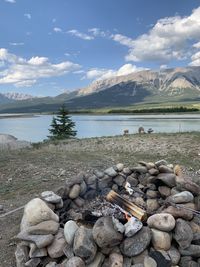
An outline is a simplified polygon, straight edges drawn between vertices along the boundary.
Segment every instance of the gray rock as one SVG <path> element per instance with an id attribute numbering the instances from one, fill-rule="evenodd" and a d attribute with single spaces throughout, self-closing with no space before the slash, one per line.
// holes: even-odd
<path id="1" fill-rule="evenodd" d="M 185 249 L 190 246 L 191 242 L 193 238 L 193 233 L 191 228 L 189 224 L 190 223 L 188 223 L 182 219 L 177 219 L 176 222 L 176 226 L 175 228 L 173 237 L 179 245 L 181 249 Z"/>
<path id="2" fill-rule="evenodd" d="M 196 245 L 200 245 L 200 233 L 193 233 L 193 238 L 192 243 Z"/>
<path id="3" fill-rule="evenodd" d="M 3 205 L 0 205 L 0 212 L 4 210 L 4 209 Z"/>
<path id="4" fill-rule="evenodd" d="M 155 163 L 156 166 L 158 167 L 162 165 L 163 165 L 167 166 L 168 164 L 168 162 L 167 161 L 162 159 L 163 160 L 160 160 L 156 162 Z"/>
<path id="5" fill-rule="evenodd" d="M 41 260 L 40 258 L 34 258 L 32 259 L 31 259 L 25 263 L 25 266 L 28 267 L 36 267 L 40 264 Z"/>
<path id="6" fill-rule="evenodd" d="M 155 214 L 151 216 L 148 218 L 147 223 L 149 227 L 157 229 L 163 231 L 169 232 L 174 229 L 176 223 L 174 217 L 170 214 L 165 213 L 161 213 L 159 214 Z"/>
<path id="7" fill-rule="evenodd" d="M 195 195 L 199 195 L 200 193 L 200 186 L 192 181 L 191 178 L 187 177 L 180 176 L 176 176 L 176 182 L 177 188 L 181 191 L 185 190 L 190 192 L 194 194 Z"/>
<path id="8" fill-rule="evenodd" d="M 30 243 L 30 247 L 29 256 L 31 258 L 39 257 L 43 257 L 47 256 L 47 249 L 45 248 L 40 248 L 42 249 L 37 248 L 37 247 L 34 243 Z"/>
<path id="9" fill-rule="evenodd" d="M 66 257 L 69 259 L 73 257 L 74 257 L 73 247 L 69 244 L 65 244 L 67 245 L 63 248 L 63 251 Z"/>
<path id="10" fill-rule="evenodd" d="M 82 172 L 81 172 L 76 176 L 72 177 L 68 177 L 65 182 L 67 187 L 71 187 L 75 184 L 81 184 L 85 177 L 85 174 Z"/>
<path id="11" fill-rule="evenodd" d="M 170 258 L 173 265 L 177 265 L 179 262 L 181 257 L 180 253 L 177 248 L 176 248 L 173 246 L 171 246 L 171 247 L 167 252 Z"/>
<path id="12" fill-rule="evenodd" d="M 73 185 L 69 193 L 69 197 L 72 199 L 74 199 L 78 197 L 80 193 L 81 189 L 80 185 L 78 184 L 74 184 L 76 185 Z"/>
<path id="13" fill-rule="evenodd" d="M 180 264 L 181 267 L 190 267 L 190 262 L 192 261 L 192 257 L 188 256 L 183 256 L 185 257 L 181 257 Z"/>
<path id="14" fill-rule="evenodd" d="M 131 267 L 132 263 L 132 259 L 128 257 L 123 257 L 123 267 Z"/>
<path id="15" fill-rule="evenodd" d="M 123 234 L 125 230 L 125 226 L 117 219 L 114 217 L 112 217 L 112 219 L 113 225 L 115 230 Z"/>
<path id="16" fill-rule="evenodd" d="M 102 171 L 94 170 L 94 172 L 93 172 L 96 177 L 100 179 L 103 178 L 104 174 Z"/>
<path id="17" fill-rule="evenodd" d="M 150 175 L 155 176 L 159 174 L 159 171 L 157 169 L 153 168 L 151 169 L 148 170 L 148 171 Z"/>
<path id="18" fill-rule="evenodd" d="M 109 266 L 112 267 L 123 267 L 123 256 L 121 254 L 117 253 L 111 253 L 109 256 Z"/>
<path id="19" fill-rule="evenodd" d="M 117 175 L 113 180 L 117 185 L 122 186 L 125 181 L 125 178 L 123 176 L 119 175 Z"/>
<path id="20" fill-rule="evenodd" d="M 151 213 L 155 211 L 160 207 L 157 199 L 147 199 L 146 204 L 148 214 L 149 213 Z"/>
<path id="21" fill-rule="evenodd" d="M 154 190 L 148 189 L 146 192 L 147 199 L 148 198 L 158 198 L 159 194 L 159 192 Z"/>
<path id="22" fill-rule="evenodd" d="M 112 177 L 107 175 L 104 175 L 104 177 L 98 181 L 98 187 L 101 191 L 102 190 L 106 188 L 111 188 L 113 183 L 112 181 Z"/>
<path id="23" fill-rule="evenodd" d="M 142 222 L 135 218 L 136 217 L 131 217 L 128 221 L 124 226 L 125 226 L 125 236 L 127 237 L 131 237 L 137 233 L 143 226 Z"/>
<path id="24" fill-rule="evenodd" d="M 117 176 L 118 173 L 117 173 L 113 167 L 109 167 L 111 168 L 107 168 L 104 172 L 106 174 L 111 177 L 113 177 Z"/>
<path id="25" fill-rule="evenodd" d="M 138 185 L 138 180 L 132 175 L 131 175 L 127 177 L 126 182 L 130 183 L 131 187 L 134 187 Z"/>
<path id="26" fill-rule="evenodd" d="M 179 208 L 173 207 L 174 206 L 169 206 L 169 207 L 163 210 L 162 213 L 168 213 L 172 215 L 175 219 L 177 218 L 181 218 L 187 220 L 191 220 L 193 217 L 194 216 L 192 211 Z"/>
<path id="27" fill-rule="evenodd" d="M 64 255 L 64 254 L 63 250 L 66 245 L 66 241 L 64 235 L 64 230 L 60 228 L 57 234 L 56 234 L 54 239 L 50 246 L 47 247 L 47 249 L 48 253 L 51 258 L 58 258 Z"/>
<path id="28" fill-rule="evenodd" d="M 148 251 L 146 248 L 143 252 L 138 255 L 137 255 L 133 257 L 132 258 L 133 263 L 135 264 L 144 263 L 144 259 L 147 255 L 148 257 Z"/>
<path id="29" fill-rule="evenodd" d="M 132 172 L 135 172 L 141 174 L 146 174 L 148 171 L 146 167 L 144 166 L 139 166 L 131 168 Z"/>
<path id="30" fill-rule="evenodd" d="M 80 257 L 88 264 L 92 262 L 95 257 L 97 249 L 97 247 L 94 241 L 92 234 L 92 230 L 86 228 L 82 226 L 80 226 L 78 230 L 77 230 L 75 234 L 73 247 L 74 253 L 75 255 Z"/>
<path id="31" fill-rule="evenodd" d="M 85 267 L 85 264 L 83 260 L 79 257 L 74 257 L 70 259 L 69 259 L 65 265 L 64 267 Z"/>
<path id="32" fill-rule="evenodd" d="M 94 189 L 96 190 L 97 186 L 97 180 L 98 180 L 96 176 L 94 175 L 92 176 L 88 176 L 86 180 L 86 183 L 89 188 Z"/>
<path id="33" fill-rule="evenodd" d="M 151 232 L 149 228 L 147 227 L 143 227 L 141 230 L 132 237 L 124 239 L 120 246 L 121 251 L 125 256 L 132 257 L 141 253 L 146 249 L 149 244 L 151 240 Z"/>
<path id="34" fill-rule="evenodd" d="M 169 187 L 165 186 L 160 186 L 159 185 L 158 190 L 162 197 L 167 197 L 171 195 L 171 189 Z"/>
<path id="35" fill-rule="evenodd" d="M 144 267 L 157 267 L 157 265 L 156 261 L 152 258 L 148 256 L 147 255 L 144 259 Z"/>
<path id="36" fill-rule="evenodd" d="M 160 173 L 157 177 L 158 180 L 160 180 L 168 186 L 170 187 L 174 187 L 176 185 L 175 178 L 176 178 L 175 174 L 171 173 Z"/>
<path id="37" fill-rule="evenodd" d="M 43 248 L 47 246 L 52 243 L 52 242 L 54 238 L 55 237 L 51 234 L 47 235 L 30 235 L 25 232 L 20 232 L 17 236 L 17 238 L 22 240 L 35 243 L 38 248 Z"/>
<path id="38" fill-rule="evenodd" d="M 169 233 L 165 232 L 155 229 L 152 228 L 151 230 L 152 234 L 152 243 L 153 247 L 157 250 L 165 250 L 165 251 L 170 249 L 171 245 L 171 241 L 172 237 Z"/>
<path id="39" fill-rule="evenodd" d="M 158 165 L 158 169 L 160 173 L 173 173 L 173 169 L 169 168 L 169 167 L 164 165 L 160 165 L 159 167 Z"/>
<path id="40" fill-rule="evenodd" d="M 19 243 L 17 246 L 15 253 L 15 255 L 17 267 L 24 267 L 25 263 L 28 261 L 29 257 L 28 252 L 29 254 L 29 250 L 28 246 L 23 244 L 24 243 Z"/>
<path id="41" fill-rule="evenodd" d="M 59 228 L 59 223 L 58 223 L 54 221 L 50 220 L 48 221 L 44 221 L 36 225 L 32 226 L 31 226 L 28 228 L 26 230 L 29 235 L 41 235 L 56 234 Z"/>
<path id="42" fill-rule="evenodd" d="M 124 164 L 120 163 L 119 162 L 116 166 L 117 170 L 120 172 L 123 170 L 124 166 Z"/>
<path id="43" fill-rule="evenodd" d="M 170 201 L 172 201 L 172 202 L 177 204 L 182 203 L 186 203 L 191 202 L 195 199 L 194 198 L 193 194 L 188 191 L 185 191 L 181 192 L 170 197 Z"/>
<path id="44" fill-rule="evenodd" d="M 179 250 L 182 256 L 189 256 L 196 257 L 200 257 L 200 246 L 198 245 L 191 245 L 185 249 L 181 249 Z"/>
<path id="45" fill-rule="evenodd" d="M 60 203 L 62 198 L 56 194 L 52 191 L 45 191 L 41 193 L 41 198 L 47 202 L 51 203 L 56 204 Z"/>
<path id="46" fill-rule="evenodd" d="M 123 167 L 123 172 L 125 175 L 129 175 L 133 172 L 132 171 L 130 168 L 126 167 L 124 169 Z"/>
<path id="47" fill-rule="evenodd" d="M 58 266 L 56 262 L 50 262 L 44 267 L 57 267 Z"/>
<path id="48" fill-rule="evenodd" d="M 80 195 L 79 193 L 80 196 L 84 196 L 85 192 L 86 194 L 87 189 L 87 185 L 85 181 L 83 180 L 81 184 L 80 185 Z"/>
<path id="49" fill-rule="evenodd" d="M 95 257 L 93 261 L 89 264 L 88 263 L 87 267 L 101 267 L 103 262 L 105 258 L 105 256 L 100 252 L 98 252 Z"/>
<path id="50" fill-rule="evenodd" d="M 102 248 L 103 247 L 112 247 L 116 245 L 120 244 L 121 240 L 123 239 L 123 235 L 115 230 L 114 227 L 111 217 L 102 217 L 98 219 L 95 224 L 92 231 L 94 239 L 98 246 Z"/>
<path id="51" fill-rule="evenodd" d="M 132 267 L 143 267 L 145 266 L 141 263 L 136 264 L 132 265 Z"/>
<path id="52" fill-rule="evenodd" d="M 68 244 L 72 245 L 74 240 L 75 233 L 78 229 L 79 228 L 75 221 L 69 220 L 71 221 L 66 222 L 64 228 L 64 235 L 66 240 Z"/>

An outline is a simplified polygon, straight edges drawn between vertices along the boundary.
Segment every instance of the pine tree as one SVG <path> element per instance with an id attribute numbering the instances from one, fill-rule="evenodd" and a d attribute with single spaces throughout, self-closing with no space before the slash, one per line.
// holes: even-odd
<path id="1" fill-rule="evenodd" d="M 76 136 L 76 133 L 78 133 L 74 130 L 75 124 L 71 119 L 72 118 L 68 115 L 68 111 L 65 108 L 63 105 L 59 110 L 58 115 L 55 117 L 53 117 L 51 125 L 51 129 L 48 129 L 51 135 L 47 137 L 52 140 L 65 139 L 70 138 Z"/>

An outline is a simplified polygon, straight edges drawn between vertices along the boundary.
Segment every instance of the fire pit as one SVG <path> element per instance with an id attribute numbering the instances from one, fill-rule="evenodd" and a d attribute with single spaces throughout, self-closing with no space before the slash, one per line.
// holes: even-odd
<path id="1" fill-rule="evenodd" d="M 17 267 L 27 266 L 34 267 L 102 267 L 163 266 L 197 266 L 200 262 L 200 215 L 199 211 L 200 205 L 200 187 L 190 179 L 183 176 L 180 167 L 169 164 L 164 160 L 153 163 L 140 162 L 136 167 L 125 167 L 122 163 L 102 171 L 95 170 L 93 174 L 81 173 L 75 177 L 66 178 L 66 184 L 55 193 L 50 191 L 43 192 L 40 197 L 32 200 L 25 206 L 24 213 L 21 223 L 20 232 L 17 236 L 18 242 L 16 253 Z"/>

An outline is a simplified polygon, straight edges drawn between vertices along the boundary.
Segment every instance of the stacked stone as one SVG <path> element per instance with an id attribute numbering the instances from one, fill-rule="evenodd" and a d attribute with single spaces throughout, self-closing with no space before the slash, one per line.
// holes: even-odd
<path id="1" fill-rule="evenodd" d="M 94 171 L 92 175 L 81 173 L 73 178 L 66 179 L 66 184 L 55 193 L 48 191 L 43 192 L 40 198 L 36 198 L 30 201 L 25 207 L 18 238 L 20 242 L 17 246 L 16 255 L 17 267 L 27 266 L 32 267 L 42 266 L 51 267 L 145 267 L 167 266 L 194 267 L 200 266 L 200 216 L 197 212 L 200 208 L 200 187 L 191 180 L 180 175 L 179 169 L 169 165 L 164 159 L 154 163 L 140 162 L 137 167 L 125 167 L 121 163 L 102 171 Z M 94 227 L 78 223 L 83 214 L 76 212 L 83 208 L 91 199 L 111 189 L 124 196 L 134 203 L 147 211 L 148 218 L 142 225 L 135 221 L 132 229 L 129 222 L 124 224 L 112 216 L 102 216 L 95 222 Z M 126 190 L 127 181 L 133 190 L 130 196 Z"/>

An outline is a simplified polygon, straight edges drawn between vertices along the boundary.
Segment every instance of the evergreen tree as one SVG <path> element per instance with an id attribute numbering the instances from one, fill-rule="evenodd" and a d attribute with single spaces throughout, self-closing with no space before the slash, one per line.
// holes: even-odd
<path id="1" fill-rule="evenodd" d="M 74 130 L 75 124 L 71 119 L 71 118 L 68 114 L 68 112 L 63 105 L 59 110 L 58 115 L 55 117 L 53 117 L 51 125 L 51 129 L 49 129 L 49 131 L 51 135 L 47 137 L 50 138 L 52 140 L 65 139 L 76 136 L 76 133 L 78 133 Z"/>

